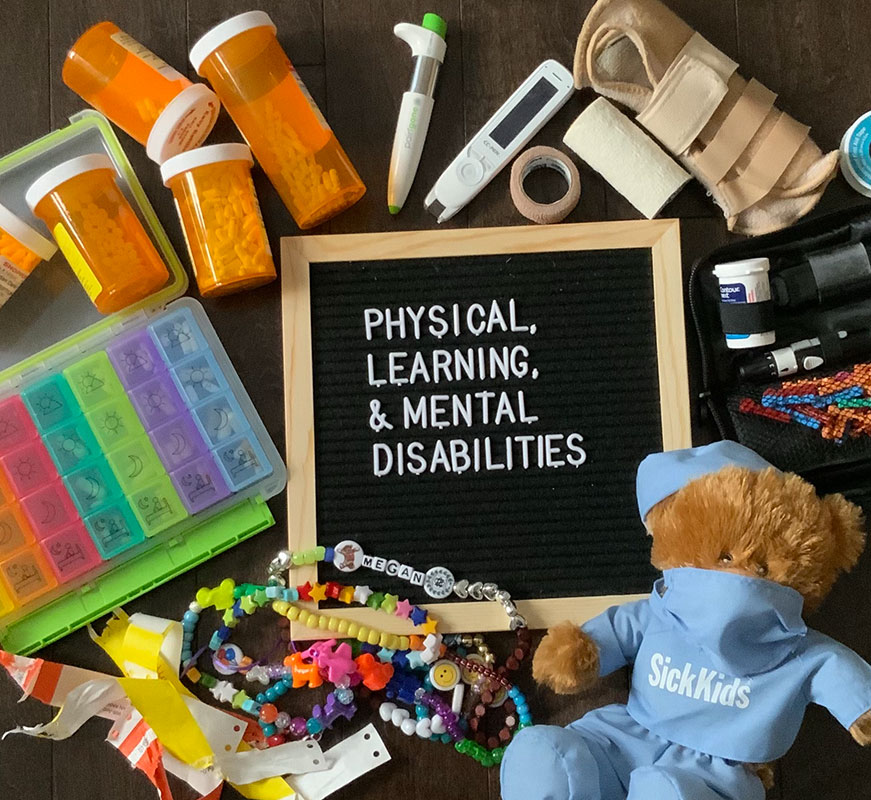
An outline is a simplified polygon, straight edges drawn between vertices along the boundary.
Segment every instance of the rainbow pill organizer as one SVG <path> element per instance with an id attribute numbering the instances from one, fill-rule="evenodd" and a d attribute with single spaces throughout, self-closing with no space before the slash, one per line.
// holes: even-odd
<path id="1" fill-rule="evenodd" d="M 18 193 L 28 175 L 85 152 L 107 152 L 118 169 L 119 182 L 168 266 L 171 282 L 145 301 L 108 317 L 100 316 L 60 255 L 39 267 L 0 311 L 0 527 L 0 641 L 5 649 L 24 654 L 42 646 L 274 523 L 265 500 L 283 490 L 287 470 L 201 306 L 191 298 L 176 299 L 187 287 L 186 275 L 106 119 L 94 112 L 82 112 L 67 126 L 0 160 L 0 203 L 9 203 L 28 220 Z"/>

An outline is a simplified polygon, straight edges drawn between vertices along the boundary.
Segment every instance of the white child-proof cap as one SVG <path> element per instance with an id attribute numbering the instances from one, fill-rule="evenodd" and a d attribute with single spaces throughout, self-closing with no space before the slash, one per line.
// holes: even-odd
<path id="1" fill-rule="evenodd" d="M 192 46 L 189 56 L 190 62 L 199 75 L 201 65 L 213 52 L 230 39 L 249 30 L 260 27 L 270 27 L 274 34 L 277 28 L 267 13 L 262 11 L 249 11 L 237 15 L 228 19 L 209 30 Z"/>
<path id="2" fill-rule="evenodd" d="M 40 257 L 44 261 L 50 260 L 57 251 L 57 245 L 50 241 L 0 203 L 0 228 L 13 237 L 23 246 Z"/>
<path id="3" fill-rule="evenodd" d="M 107 154 L 90 154 L 73 158 L 58 165 L 49 170 L 37 179 L 28 189 L 25 194 L 25 201 L 33 211 L 41 200 L 61 184 L 74 177 L 94 170 L 109 169 L 115 174 L 115 166 Z"/>
<path id="4" fill-rule="evenodd" d="M 205 85 L 195 83 L 182 90 L 163 110 L 152 127 L 146 143 L 146 154 L 159 165 L 177 154 L 198 146 L 207 138 L 217 120 L 220 108 L 220 104 L 216 95 Z"/>
<path id="5" fill-rule="evenodd" d="M 168 159 L 161 167 L 160 171 L 162 180 L 165 186 L 174 177 L 184 172 L 203 166 L 216 163 L 234 161 L 245 161 L 249 164 L 253 164 L 253 159 L 249 147 L 241 143 L 225 143 L 221 144 L 210 145 L 185 152 Z"/>
<path id="6" fill-rule="evenodd" d="M 714 267 L 713 271 L 716 276 L 721 279 L 735 278 L 747 275 L 757 274 L 769 271 L 770 267 L 769 259 L 764 257 L 758 257 L 719 264 Z"/>

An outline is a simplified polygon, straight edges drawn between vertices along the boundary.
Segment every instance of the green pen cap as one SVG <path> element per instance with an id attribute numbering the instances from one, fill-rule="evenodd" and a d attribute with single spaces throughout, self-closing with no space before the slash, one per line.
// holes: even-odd
<path id="1" fill-rule="evenodd" d="M 442 38 L 444 39 L 446 34 L 447 24 L 445 20 L 435 13 L 427 12 L 424 16 L 421 25 L 424 28 L 432 31 Z"/>

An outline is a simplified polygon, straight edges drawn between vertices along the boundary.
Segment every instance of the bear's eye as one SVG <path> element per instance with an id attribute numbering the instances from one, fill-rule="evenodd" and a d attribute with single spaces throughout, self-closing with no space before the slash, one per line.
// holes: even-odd
<path id="1" fill-rule="evenodd" d="M 719 561 L 723 563 L 731 563 L 733 559 L 732 554 L 726 551 L 722 551 L 719 557 Z"/>
<path id="2" fill-rule="evenodd" d="M 763 562 L 757 566 L 756 570 L 757 574 L 761 577 L 765 577 L 768 573 L 768 565 Z"/>

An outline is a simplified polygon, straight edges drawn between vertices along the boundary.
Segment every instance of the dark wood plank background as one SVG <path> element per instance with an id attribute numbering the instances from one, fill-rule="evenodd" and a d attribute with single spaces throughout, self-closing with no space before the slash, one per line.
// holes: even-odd
<path id="1" fill-rule="evenodd" d="M 403 0 L 261 0 L 257 5 L 273 15 L 281 40 L 370 189 L 361 202 L 318 232 L 354 232 L 435 227 L 421 207 L 425 193 L 459 147 L 532 69 L 547 56 L 571 65 L 576 35 L 593 0 Z M 781 106 L 807 124 L 825 150 L 835 148 L 848 125 L 871 106 L 871 64 L 866 56 L 871 24 L 865 0 L 670 0 L 672 7 L 705 36 L 739 62 L 744 76 L 757 78 L 780 94 Z M 87 25 L 108 18 L 193 78 L 187 59 L 188 47 L 210 26 L 253 5 L 235 0 L 1 0 L 0 5 L 0 151 L 10 151 L 62 124 L 83 102 L 62 84 L 59 71 L 67 48 Z M 70 741 L 53 743 L 13 736 L 0 743 L 0 793 L 15 800 L 154 798 L 153 787 L 104 742 L 107 722 L 93 719 Z M 408 83 L 411 65 L 407 47 L 391 35 L 395 21 L 416 21 L 428 10 L 436 10 L 448 20 L 448 49 L 423 162 L 406 209 L 395 219 L 386 212 L 386 172 L 399 100 Z M 248 294 L 204 304 L 278 446 L 284 439 L 278 283 Z M 405 737 L 379 723 L 394 760 L 335 796 L 360 800 L 387 797 L 498 798 L 497 770 L 487 771 L 452 750 Z M 777 768 L 776 798 L 871 798 L 871 760 L 824 711 L 811 709 L 797 744 Z M 129 605 L 128 610 L 178 618 L 198 587 L 230 575 L 242 580 L 258 580 L 275 551 L 286 543 L 284 499 L 272 503 L 277 526 Z M 839 583 L 826 605 L 810 622 L 871 658 L 871 557 L 865 557 L 857 570 Z M 681 218 L 685 270 L 696 257 L 729 240 L 722 218 L 698 184 L 690 185 L 665 211 Z M 626 697 L 627 674 L 612 676 L 595 694 L 567 701 L 533 688 L 528 672 L 521 680 L 537 720 L 566 724 L 591 707 Z M 505 172 L 448 225 L 462 227 L 524 223 L 510 202 Z M 582 165 L 583 197 L 570 221 L 636 218 L 633 208 Z M 141 147 L 122 134 L 122 141 L 179 253 L 185 249 L 170 197 Z M 112 672 L 108 660 L 82 630 L 43 651 L 45 658 Z M 0 730 L 49 719 L 49 710 L 34 701 L 17 706 L 18 690 L 0 678 Z M 272 189 L 258 173 L 260 197 L 275 253 L 280 236 L 298 232 Z M 587 92 L 576 95 L 536 141 L 557 145 L 565 128 L 592 97 Z M 832 210 L 860 200 L 839 178 L 827 193 L 819 210 Z M 223 116 L 211 141 L 238 140 L 234 126 Z M 307 711 L 311 698 L 300 697 L 291 710 Z M 174 782 L 177 798 L 191 797 L 189 789 Z M 553 188 L 545 178 L 537 188 L 544 198 Z M 705 436 L 703 421 L 695 420 L 698 438 Z M 492 637 L 496 647 L 505 646 L 505 637 Z"/>

